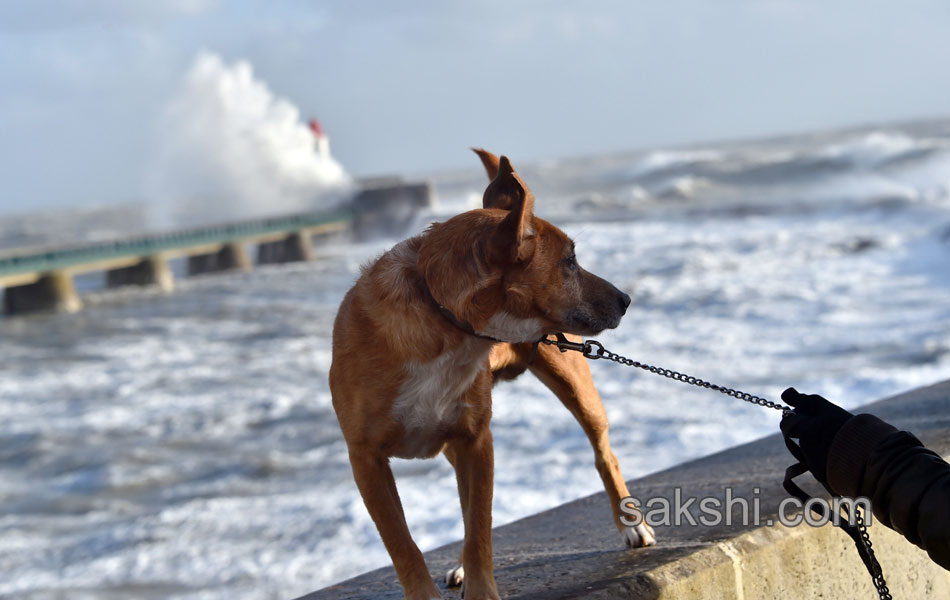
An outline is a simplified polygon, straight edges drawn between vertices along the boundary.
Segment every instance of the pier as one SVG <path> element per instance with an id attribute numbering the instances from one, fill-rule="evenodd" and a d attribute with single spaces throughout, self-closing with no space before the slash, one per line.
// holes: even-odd
<path id="1" fill-rule="evenodd" d="M 175 231 L 162 232 L 109 241 L 7 251 L 0 254 L 0 285 L 3 289 L 3 315 L 15 315 L 38 312 L 75 312 L 82 309 L 82 301 L 74 283 L 75 275 L 103 271 L 106 286 L 147 285 L 170 291 L 174 289 L 174 278 L 168 260 L 186 258 L 188 276 L 227 271 L 248 271 L 256 264 L 273 264 L 311 260 L 315 255 L 314 245 L 341 233 L 359 238 L 392 234 L 409 224 L 420 209 L 430 206 L 433 201 L 432 186 L 427 182 L 407 183 L 395 178 L 366 181 L 348 205 L 333 210 L 278 216 Z"/>

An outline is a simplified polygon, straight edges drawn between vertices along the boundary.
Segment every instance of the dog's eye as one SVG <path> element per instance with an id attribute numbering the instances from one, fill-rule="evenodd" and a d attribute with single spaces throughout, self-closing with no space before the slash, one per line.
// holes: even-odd
<path id="1" fill-rule="evenodd" d="M 576 255 L 572 254 L 564 259 L 563 258 L 563 263 L 568 269 L 572 271 L 576 269 L 577 265 Z"/>

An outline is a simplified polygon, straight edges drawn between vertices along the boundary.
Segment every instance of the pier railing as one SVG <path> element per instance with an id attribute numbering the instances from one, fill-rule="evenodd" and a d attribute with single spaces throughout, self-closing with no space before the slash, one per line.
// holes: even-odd
<path id="1" fill-rule="evenodd" d="M 126 239 L 72 245 L 67 247 L 35 250 L 0 257 L 0 285 L 13 280 L 39 273 L 67 269 L 82 273 L 88 265 L 90 270 L 98 270 L 97 265 L 104 261 L 120 260 L 130 257 L 141 257 L 164 253 L 187 255 L 196 249 L 200 250 L 210 245 L 221 245 L 238 241 L 259 241 L 290 232 L 319 229 L 330 230 L 349 225 L 354 218 L 353 209 L 345 208 L 328 212 L 300 214 L 182 230 L 142 235 Z"/>

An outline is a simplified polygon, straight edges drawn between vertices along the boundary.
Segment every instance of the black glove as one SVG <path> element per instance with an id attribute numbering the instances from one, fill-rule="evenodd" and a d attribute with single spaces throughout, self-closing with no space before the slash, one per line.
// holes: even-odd
<path id="1" fill-rule="evenodd" d="M 793 388 L 789 388 L 782 393 L 782 400 L 796 409 L 785 415 L 780 424 L 781 431 L 786 438 L 797 438 L 804 458 L 803 462 L 819 482 L 828 487 L 826 470 L 828 452 L 833 439 L 842 426 L 854 415 L 818 395 L 803 395 Z"/>

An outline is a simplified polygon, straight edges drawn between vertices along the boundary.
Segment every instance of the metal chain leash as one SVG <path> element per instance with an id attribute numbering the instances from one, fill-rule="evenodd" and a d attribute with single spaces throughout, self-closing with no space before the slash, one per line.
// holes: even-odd
<path id="1" fill-rule="evenodd" d="M 588 340 L 581 342 L 573 342 L 567 339 L 562 333 L 557 333 L 555 341 L 545 337 L 540 340 L 544 345 L 553 345 L 563 352 L 570 350 L 580 352 L 587 358 L 593 360 L 604 359 L 641 369 L 678 381 L 692 385 L 716 391 L 759 406 L 789 412 L 793 408 L 745 392 L 717 385 L 689 375 L 672 370 L 646 364 L 625 357 L 607 350 L 598 340 Z"/>
<path id="2" fill-rule="evenodd" d="M 562 333 L 557 333 L 553 341 L 546 336 L 540 340 L 542 344 L 556 346 L 561 352 L 576 351 L 591 360 L 604 359 L 641 369 L 680 382 L 716 391 L 759 406 L 779 410 L 784 414 L 793 410 L 791 407 L 762 398 L 745 392 L 714 384 L 693 376 L 633 360 L 608 350 L 598 340 L 587 340 L 580 342 L 569 341 Z M 892 600 L 881 568 L 874 554 L 869 534 L 860 512 L 855 510 L 854 521 L 859 533 L 859 539 L 872 565 L 868 567 L 871 572 L 873 584 L 881 600 Z"/>
<path id="3" fill-rule="evenodd" d="M 868 531 L 861 513 L 857 508 L 854 508 L 854 521 L 859 533 L 861 542 L 868 557 L 871 566 L 869 569 L 871 572 L 873 584 L 881 600 L 893 600 L 885 579 L 882 568 L 877 560 L 872 547 L 872 543 Z"/>

